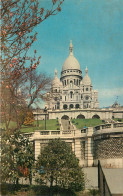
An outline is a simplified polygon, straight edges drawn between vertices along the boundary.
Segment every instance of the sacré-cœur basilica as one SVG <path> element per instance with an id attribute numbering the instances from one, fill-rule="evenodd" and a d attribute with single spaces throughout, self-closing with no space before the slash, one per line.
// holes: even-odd
<path id="1" fill-rule="evenodd" d="M 55 70 L 55 76 L 53 80 L 52 81 L 50 92 L 49 91 L 46 95 L 46 100 L 45 107 L 47 110 L 49 120 L 50 119 L 74 119 L 78 118 L 82 119 L 84 118 L 89 119 L 94 118 L 103 119 L 122 118 L 122 112 L 117 112 L 117 109 L 109 108 L 99 108 L 98 93 L 98 91 L 93 89 L 92 81 L 91 80 L 89 76 L 87 67 L 85 68 L 85 72 L 84 77 L 80 66 L 80 65 L 78 61 L 74 56 L 73 51 L 73 45 L 71 40 L 69 48 L 69 55 L 67 59 L 65 61 L 62 67 L 61 75 L 60 80 L 57 75 L 57 70 Z M 43 116 L 39 115 L 39 119 L 43 119 Z"/>
<path id="2" fill-rule="evenodd" d="M 76 109 L 97 108 L 99 107 L 98 98 L 98 93 L 95 89 L 94 91 L 93 88 L 92 83 L 90 78 L 88 75 L 88 70 L 86 66 L 85 72 L 85 76 L 83 78 L 82 73 L 82 71 L 79 63 L 77 59 L 74 57 L 73 52 L 73 48 L 72 41 L 70 42 L 69 51 L 69 55 L 67 59 L 65 61 L 62 68 L 60 80 L 57 76 L 57 70 L 55 70 L 55 76 L 52 82 L 51 91 L 49 95 L 49 100 L 46 105 L 47 108 L 52 110 L 61 109 L 65 110 L 68 109 Z"/>

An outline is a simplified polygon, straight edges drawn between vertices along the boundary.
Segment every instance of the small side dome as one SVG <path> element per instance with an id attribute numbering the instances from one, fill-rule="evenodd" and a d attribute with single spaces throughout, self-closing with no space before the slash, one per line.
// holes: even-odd
<path id="1" fill-rule="evenodd" d="M 86 85 L 91 85 L 91 80 L 89 76 L 88 75 L 88 70 L 86 66 L 85 72 L 85 76 L 82 81 L 83 81 L 83 84 Z"/>
<path id="2" fill-rule="evenodd" d="M 55 75 L 54 79 L 53 79 L 51 84 L 53 88 L 54 87 L 58 87 L 61 86 L 61 83 L 58 77 L 57 76 L 57 70 L 55 70 Z"/>

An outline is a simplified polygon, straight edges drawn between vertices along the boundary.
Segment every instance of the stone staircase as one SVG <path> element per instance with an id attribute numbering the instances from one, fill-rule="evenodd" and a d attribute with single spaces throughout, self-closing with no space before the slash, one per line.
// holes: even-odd
<path id="1" fill-rule="evenodd" d="M 67 130 L 73 130 L 73 127 L 70 121 L 70 120 L 61 119 L 61 123 L 64 131 Z"/>

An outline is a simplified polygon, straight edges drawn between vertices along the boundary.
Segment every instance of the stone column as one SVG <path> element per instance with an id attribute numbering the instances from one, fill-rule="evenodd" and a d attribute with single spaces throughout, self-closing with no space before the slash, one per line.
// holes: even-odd
<path id="1" fill-rule="evenodd" d="M 75 153 L 76 157 L 80 160 L 80 165 L 82 165 L 81 162 L 81 140 L 78 138 L 76 138 L 75 141 Z"/>
<path id="2" fill-rule="evenodd" d="M 34 147 L 35 149 L 34 153 L 35 151 L 35 160 L 37 160 L 37 159 L 40 154 L 40 149 L 41 151 L 40 147 L 41 149 L 40 145 L 40 141 L 35 140 L 34 146 L 36 147 Z"/>
<path id="3" fill-rule="evenodd" d="M 87 143 L 87 148 L 86 146 L 87 152 L 87 159 L 88 161 L 87 160 L 88 164 L 87 162 L 88 166 L 93 166 L 93 142 L 92 137 L 93 131 L 93 127 L 88 127 L 87 136 L 88 136 Z"/>

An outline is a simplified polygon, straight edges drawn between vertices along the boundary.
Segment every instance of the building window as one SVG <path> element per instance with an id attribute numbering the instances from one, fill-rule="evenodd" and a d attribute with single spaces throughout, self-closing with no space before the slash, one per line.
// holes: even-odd
<path id="1" fill-rule="evenodd" d="M 70 87 L 73 87 L 73 81 L 70 81 Z"/>
<path id="2" fill-rule="evenodd" d="M 83 99 L 83 95 L 81 93 L 81 99 Z"/>
<path id="3" fill-rule="evenodd" d="M 86 88 L 86 91 L 88 91 L 88 88 Z"/>
<path id="4" fill-rule="evenodd" d="M 54 100 L 57 101 L 57 97 L 55 97 Z"/>
<path id="5" fill-rule="evenodd" d="M 79 108 L 79 104 L 76 104 L 75 107 L 78 108 Z"/>
<path id="6" fill-rule="evenodd" d="M 65 104 L 63 105 L 63 109 L 67 109 L 68 106 Z"/>
<path id="7" fill-rule="evenodd" d="M 89 96 L 86 96 L 85 99 L 88 100 L 89 98 Z"/>
<path id="8" fill-rule="evenodd" d="M 78 78 L 77 80 L 77 86 L 78 84 Z"/>
<path id="9" fill-rule="evenodd" d="M 60 109 L 60 104 L 61 103 L 57 102 L 57 109 Z"/>
<path id="10" fill-rule="evenodd" d="M 66 95 L 65 97 L 65 102 L 66 100 Z"/>
<path id="11" fill-rule="evenodd" d="M 71 100 L 73 96 L 73 92 L 71 90 L 70 95 Z"/>
<path id="12" fill-rule="evenodd" d="M 70 104 L 69 109 L 70 107 L 70 109 L 74 107 L 73 104 Z"/>

